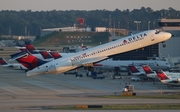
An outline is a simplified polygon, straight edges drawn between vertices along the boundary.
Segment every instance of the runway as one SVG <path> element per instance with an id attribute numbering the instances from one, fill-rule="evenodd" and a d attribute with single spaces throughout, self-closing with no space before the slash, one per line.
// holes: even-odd
<path id="1" fill-rule="evenodd" d="M 180 93 L 180 88 L 174 88 L 170 89 L 160 83 L 156 84 L 152 84 L 152 82 L 132 82 L 128 79 L 117 79 L 113 80 L 109 77 L 111 73 L 104 73 L 107 77 L 104 79 L 94 79 L 86 77 L 85 72 L 82 71 L 83 77 L 77 78 L 73 75 L 66 75 L 62 74 L 56 75 L 48 75 L 34 76 L 30 77 L 26 76 L 25 72 L 20 70 L 5 69 L 0 66 L 0 110 L 16 110 L 22 108 L 30 107 L 35 106 L 47 106 L 60 105 L 64 105 L 93 104 L 91 105 L 98 104 L 102 105 L 105 104 L 127 104 L 160 103 L 180 103 L 180 99 L 123 99 L 119 99 L 103 98 L 95 97 L 93 96 L 110 95 L 120 95 L 123 87 L 127 84 L 133 84 L 135 87 L 135 91 L 137 95 L 146 94 L 158 94 L 158 89 L 160 89 L 164 92 Z"/>

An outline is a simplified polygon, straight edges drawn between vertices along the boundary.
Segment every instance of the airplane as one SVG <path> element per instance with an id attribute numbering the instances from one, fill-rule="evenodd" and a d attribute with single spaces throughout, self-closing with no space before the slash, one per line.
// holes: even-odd
<path id="1" fill-rule="evenodd" d="M 0 57 L 0 65 L 4 67 L 11 67 L 15 69 L 26 70 L 28 69 L 22 65 L 18 63 L 11 63 L 11 64 L 6 61 L 5 59 Z"/>
<path id="2" fill-rule="evenodd" d="M 61 58 L 62 57 L 58 51 L 50 51 L 44 50 L 40 50 L 39 52 L 45 60 L 46 59 L 48 60 L 46 61 L 51 61 L 55 59 Z"/>
<path id="3" fill-rule="evenodd" d="M 57 59 L 62 57 L 58 51 L 51 51 L 49 52 L 55 60 L 56 59 Z"/>
<path id="4" fill-rule="evenodd" d="M 158 79 L 158 77 L 155 71 L 154 71 L 147 65 L 142 65 L 142 67 L 145 72 L 147 76 L 147 77 L 151 78 Z"/>
<path id="5" fill-rule="evenodd" d="M 48 61 L 46 60 L 52 60 L 49 58 L 52 58 L 51 56 L 54 56 L 52 57 L 56 59 L 59 58 L 61 58 L 62 57 L 60 53 L 56 50 L 52 50 L 48 51 L 45 49 L 41 50 L 43 49 L 35 49 L 35 48 L 30 42 L 26 41 L 25 42 L 25 47 L 17 47 L 16 45 L 16 48 L 21 49 L 19 50 L 24 51 L 28 50 L 30 54 L 31 53 L 32 54 L 38 58 L 42 60 Z M 67 55 L 67 53 L 63 53 L 63 56 Z M 47 53 L 48 52 L 50 53 Z M 42 55 L 43 54 L 45 55 Z"/>
<path id="6" fill-rule="evenodd" d="M 154 71 L 147 65 L 143 65 L 142 67 L 146 73 L 147 75 L 147 77 L 158 79 L 159 77 L 157 75 L 156 71 Z M 180 73 L 168 72 L 170 71 L 164 71 L 164 73 L 166 73 L 168 77 L 173 78 L 175 78 L 180 77 Z M 162 69 L 161 68 L 161 70 L 162 70 Z"/>
<path id="7" fill-rule="evenodd" d="M 102 61 L 93 65 L 95 67 L 93 68 L 101 69 L 110 70 L 114 70 L 115 67 L 119 67 L 120 71 L 129 72 L 128 65 L 131 65 L 132 64 L 136 66 L 147 65 L 148 65 L 154 70 L 162 69 L 165 70 L 169 70 L 170 68 L 170 64 L 168 62 L 160 60 L 106 60 Z"/>
<path id="8" fill-rule="evenodd" d="M 54 57 L 46 50 L 40 50 L 39 52 L 45 60 L 50 61 L 54 60 Z"/>
<path id="9" fill-rule="evenodd" d="M 146 75 L 146 74 L 142 68 L 141 66 L 136 66 L 132 64 L 130 65 L 128 65 L 128 67 L 131 73 L 131 75 L 145 77 Z"/>
<path id="10" fill-rule="evenodd" d="M 161 70 L 157 71 L 156 72 L 158 77 L 162 83 L 168 85 L 168 87 L 180 86 L 180 77 L 171 77 L 171 75 L 169 75 Z"/>
<path id="11" fill-rule="evenodd" d="M 36 48 L 29 42 L 25 41 L 25 44 L 28 51 L 38 58 L 42 59 L 43 60 L 44 59 L 42 55 L 43 54 L 41 54 L 38 52 L 43 50 L 34 49 Z M 54 56 L 55 59 L 70 55 L 75 54 L 73 53 L 60 53 L 56 50 L 50 50 L 52 51 L 47 51 L 53 56 Z M 82 43 L 82 50 L 86 49 L 85 48 L 85 47 Z M 44 49 L 43 51 L 45 51 Z"/>
<path id="12" fill-rule="evenodd" d="M 84 66 L 93 66 L 93 64 L 112 57 L 112 56 L 129 51 L 137 49 L 151 45 L 162 42 L 165 46 L 164 41 L 165 41 L 171 38 L 171 34 L 170 33 L 157 30 L 149 30 L 140 33 L 122 38 L 115 41 L 114 41 L 91 48 L 84 51 L 82 51 L 72 54 L 74 55 L 69 55 L 52 61 L 45 63 L 38 60 L 37 59 L 36 63 L 29 63 L 29 64 L 34 66 L 34 68 L 33 68 L 26 73 L 28 77 L 29 76 L 30 76 L 42 74 L 54 74 L 62 73 Z"/>

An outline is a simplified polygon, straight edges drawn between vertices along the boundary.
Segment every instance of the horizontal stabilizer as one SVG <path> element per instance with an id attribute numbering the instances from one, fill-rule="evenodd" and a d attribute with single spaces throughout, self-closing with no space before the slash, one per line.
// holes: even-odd
<path id="1" fill-rule="evenodd" d="M 27 51 L 23 51 L 21 52 L 20 52 L 10 55 L 11 57 L 10 61 L 18 59 L 22 57 L 26 57 L 31 54 Z"/>

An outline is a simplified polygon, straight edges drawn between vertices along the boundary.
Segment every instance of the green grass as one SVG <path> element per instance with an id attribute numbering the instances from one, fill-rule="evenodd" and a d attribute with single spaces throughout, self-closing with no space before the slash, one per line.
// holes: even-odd
<path id="1" fill-rule="evenodd" d="M 180 108 L 180 104 L 178 103 L 174 103 L 176 104 L 114 104 L 106 105 L 102 105 L 102 108 L 76 108 L 76 106 L 74 105 L 54 106 L 50 106 L 49 109 L 56 110 L 165 110 L 163 109 L 172 110 L 176 110 L 174 109 L 179 110 Z M 131 96 L 114 95 L 108 96 L 97 96 L 100 98 L 109 98 L 113 99 L 111 98 L 118 99 L 180 99 L 180 95 L 178 94 L 150 94 L 152 95 L 147 95 Z M 87 105 L 81 105 L 83 106 L 79 106 L 82 107 L 87 107 Z"/>
<path id="2" fill-rule="evenodd" d="M 104 98 L 113 98 L 118 99 L 116 98 L 122 99 L 120 98 L 125 99 L 180 99 L 180 94 L 153 94 L 149 95 L 144 95 L 130 96 L 115 95 L 103 96 L 99 96 L 97 97 Z"/>
<path id="3" fill-rule="evenodd" d="M 54 110 L 162 110 L 166 109 L 171 110 L 180 109 L 180 108 L 179 104 L 118 104 L 114 105 L 102 105 L 102 108 L 76 108 L 76 106 L 71 106 L 73 105 L 69 106 L 65 105 L 66 106 L 53 106 L 49 107 L 49 109 Z"/>
<path id="4" fill-rule="evenodd" d="M 33 42 L 32 44 L 36 46 L 55 46 L 72 45 L 82 45 L 80 44 L 84 43 L 84 45 L 88 45 L 95 46 L 99 45 L 101 41 L 101 45 L 102 44 L 109 42 L 109 36 L 110 36 L 109 32 L 54 32 L 52 33 L 51 33 L 43 37 L 40 37 Z M 78 37 L 87 37 L 85 36 L 89 37 L 90 35 L 90 38 L 82 38 L 82 39 Z M 83 42 L 79 40 L 84 40 L 84 42 Z M 70 38 L 65 38 L 68 36 Z M 69 42 L 67 41 L 72 41 L 70 42 Z M 73 41 L 75 42 L 71 42 Z M 75 37 L 77 38 L 74 38 Z"/>

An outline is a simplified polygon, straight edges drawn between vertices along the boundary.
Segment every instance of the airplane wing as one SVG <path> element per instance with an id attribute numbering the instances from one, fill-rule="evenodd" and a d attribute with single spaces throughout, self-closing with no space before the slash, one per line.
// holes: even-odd
<path id="1" fill-rule="evenodd" d="M 109 58 L 105 56 L 106 57 L 102 56 L 104 57 L 98 57 L 90 58 L 89 60 L 89 58 L 85 60 L 84 59 L 82 65 L 85 66 L 93 66 L 93 63 L 98 62 L 102 60 Z"/>

